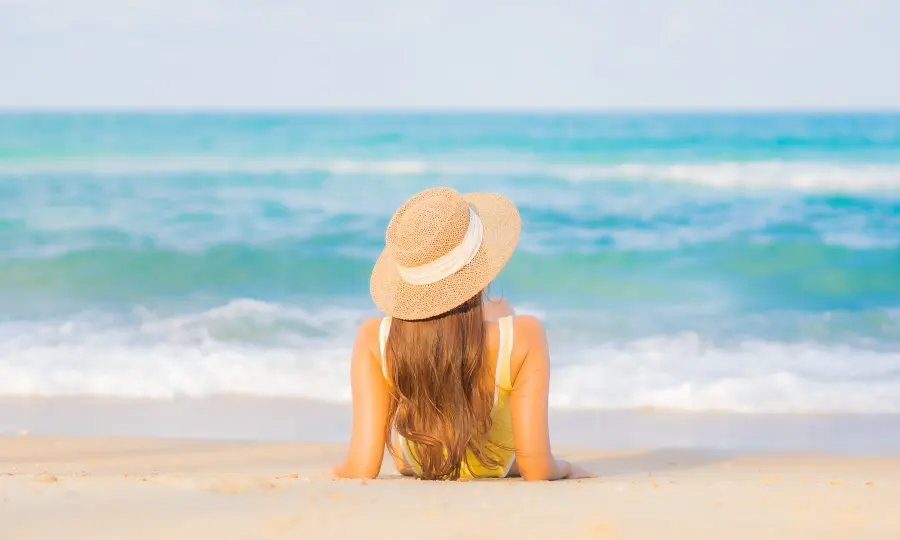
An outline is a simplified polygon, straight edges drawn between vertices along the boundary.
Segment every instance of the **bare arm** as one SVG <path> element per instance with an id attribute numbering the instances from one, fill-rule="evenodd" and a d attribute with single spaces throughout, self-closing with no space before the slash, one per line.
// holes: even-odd
<path id="1" fill-rule="evenodd" d="M 344 462 L 332 471 L 334 476 L 342 478 L 375 478 L 380 473 L 385 447 L 385 434 L 389 404 L 389 391 L 381 370 L 380 353 L 378 349 L 378 329 L 380 321 L 372 318 L 361 325 L 354 345 L 351 363 L 351 382 L 353 409 L 352 429 L 349 448 Z"/>
<path id="2" fill-rule="evenodd" d="M 527 344 L 527 348 L 520 368 L 515 378 L 511 395 L 511 412 L 517 465 L 522 478 L 526 480 L 556 480 L 564 478 L 572 474 L 572 467 L 567 461 L 555 459 L 552 453 L 549 436 L 548 407 L 550 372 L 549 351 L 545 332 L 540 322 L 534 317 L 522 316 L 516 318 L 515 329 L 517 342 Z"/>

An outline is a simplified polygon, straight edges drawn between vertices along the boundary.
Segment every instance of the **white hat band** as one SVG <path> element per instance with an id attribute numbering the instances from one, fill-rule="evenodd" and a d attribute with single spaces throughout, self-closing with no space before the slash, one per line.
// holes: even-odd
<path id="1" fill-rule="evenodd" d="M 483 237 L 483 224 L 474 209 L 469 206 L 469 221 L 468 228 L 460 244 L 447 253 L 431 262 L 415 267 L 404 267 L 397 264 L 397 269 L 402 279 L 410 284 L 419 286 L 432 284 L 451 276 L 473 260 L 481 246 Z"/>

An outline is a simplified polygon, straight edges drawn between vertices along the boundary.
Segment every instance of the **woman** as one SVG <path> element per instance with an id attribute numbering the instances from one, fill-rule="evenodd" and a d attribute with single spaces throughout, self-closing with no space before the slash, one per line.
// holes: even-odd
<path id="1" fill-rule="evenodd" d="M 344 462 L 331 471 L 336 478 L 374 478 L 379 474 L 386 445 L 400 473 L 426 479 L 449 479 L 519 475 L 529 481 L 591 476 L 552 455 L 548 431 L 549 354 L 542 323 L 530 316 L 515 316 L 506 302 L 485 302 L 484 288 L 495 278 L 515 250 L 521 226 L 519 214 L 512 202 L 496 194 L 477 193 L 462 195 L 449 188 L 434 188 L 415 195 L 399 209 L 388 224 L 385 249 L 372 271 L 370 290 L 376 305 L 389 317 L 365 321 L 358 332 L 351 363 L 353 422 L 349 451 Z"/>

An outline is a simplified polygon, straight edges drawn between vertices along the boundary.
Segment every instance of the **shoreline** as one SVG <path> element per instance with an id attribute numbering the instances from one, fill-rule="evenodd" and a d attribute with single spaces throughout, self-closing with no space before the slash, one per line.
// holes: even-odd
<path id="1" fill-rule="evenodd" d="M 146 439 L 325 443 L 346 444 L 352 417 L 349 404 L 335 404 L 302 399 L 220 396 L 207 398 L 180 398 L 165 400 L 94 397 L 0 397 L 0 436 L 16 436 L 25 432 L 34 436 L 88 438 L 119 437 Z M 583 449 L 628 450 L 667 448 L 718 450 L 741 452 L 805 452 L 852 455 L 900 456 L 900 414 L 763 414 L 645 410 L 607 411 L 550 409 L 551 431 L 554 446 Z"/>
<path id="2" fill-rule="evenodd" d="M 361 537 L 387 537 L 389 530 L 435 538 L 494 538 L 499 529 L 516 538 L 691 538 L 894 539 L 900 537 L 900 520 L 895 513 L 900 496 L 900 457 L 825 456 L 805 453 L 733 454 L 692 450 L 570 451 L 559 454 L 598 474 L 596 479 L 530 483 L 516 479 L 457 482 L 421 482 L 398 476 L 387 458 L 377 480 L 329 480 L 321 473 L 341 456 L 341 444 L 273 442 L 176 441 L 153 439 L 40 437 L 0 437 L 0 529 L 7 539 L 86 539 L 155 538 L 202 540 Z M 492 516 L 490 520 L 475 521 L 478 515 Z"/>

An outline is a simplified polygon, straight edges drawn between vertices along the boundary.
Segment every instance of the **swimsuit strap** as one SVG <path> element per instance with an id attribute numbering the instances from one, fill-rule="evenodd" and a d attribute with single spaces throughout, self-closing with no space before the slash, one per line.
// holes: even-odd
<path id="1" fill-rule="evenodd" d="M 506 316 L 498 320 L 500 343 L 499 343 L 496 367 L 495 384 L 498 389 L 510 390 L 512 386 L 511 379 L 511 359 L 514 339 L 513 324 L 513 316 Z M 497 394 L 495 391 L 495 403 L 497 399 Z"/>
<path id="2" fill-rule="evenodd" d="M 385 379 L 390 385 L 390 378 L 388 377 L 386 359 L 386 346 L 391 324 L 391 317 L 384 317 L 381 322 L 379 330 L 379 337 L 382 371 Z"/>

